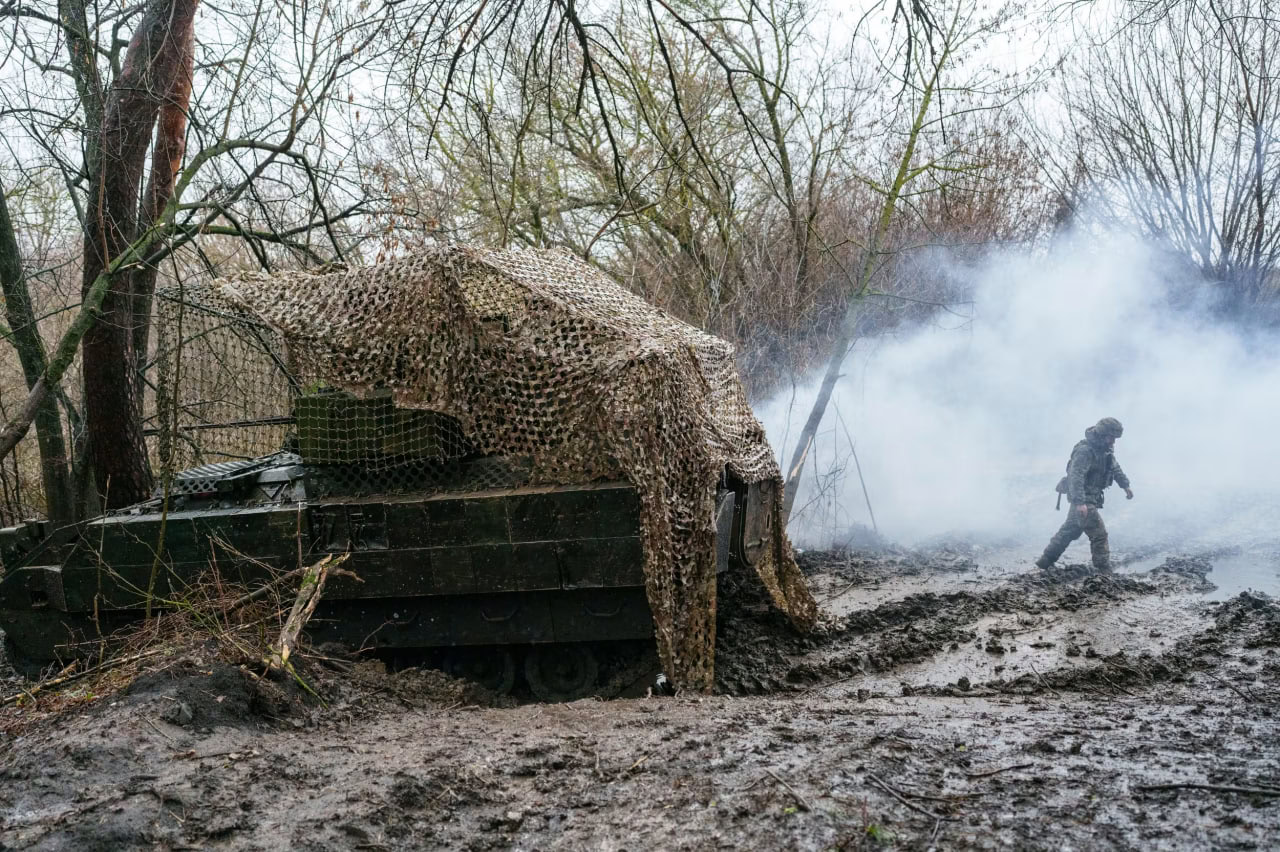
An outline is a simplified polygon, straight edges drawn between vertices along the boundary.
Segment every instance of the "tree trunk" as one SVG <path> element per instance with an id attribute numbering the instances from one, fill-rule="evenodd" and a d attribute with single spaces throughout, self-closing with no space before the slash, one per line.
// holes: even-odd
<path id="1" fill-rule="evenodd" d="M 169 89 L 159 111 L 150 177 L 143 201 L 140 230 L 149 227 L 156 222 L 172 196 L 185 149 L 186 122 L 192 87 L 194 29 L 189 27 L 179 45 L 178 64 L 169 82 Z M 136 370 L 142 371 L 148 358 L 152 303 L 158 270 L 157 266 L 145 265 L 134 270 L 132 284 L 134 325 L 133 342 Z"/>
<path id="2" fill-rule="evenodd" d="M 13 340 L 29 391 L 36 387 L 47 367 L 47 358 L 30 299 L 29 290 L 23 272 L 19 248 L 4 194 L 4 188 L 0 185 L 0 286 L 3 292 L 8 322 L 13 336 Z M 45 394 L 34 407 L 32 416 L 36 431 L 47 517 L 57 523 L 70 523 L 75 517 L 66 441 L 56 399 Z"/>
<path id="3" fill-rule="evenodd" d="M 102 126 L 104 93 L 96 62 L 96 40 L 90 37 L 86 9 L 86 0 L 58 0 L 58 18 L 66 41 L 71 73 L 84 115 L 85 127 L 91 129 L 83 135 L 83 158 L 87 168 L 96 169 L 99 155 L 97 129 Z"/>
<path id="4" fill-rule="evenodd" d="M 785 480 L 782 507 L 782 521 L 784 525 L 789 518 L 800 483 L 800 477 L 809 453 L 816 438 L 817 431 L 841 373 L 841 368 L 854 339 L 853 326 L 849 321 L 847 328 L 833 346 L 824 377 L 817 396 L 801 433 L 789 467 L 784 473 Z"/>
<path id="5" fill-rule="evenodd" d="M 175 93 L 190 85 L 192 28 L 198 0 L 150 0 L 130 43 L 119 77 L 112 85 L 104 111 L 93 183 L 87 207 L 83 279 L 85 292 L 140 233 L 137 215 L 142 177 L 157 117 Z M 136 353 L 135 270 L 125 269 L 110 275 L 99 318 L 87 332 L 82 345 L 85 392 L 85 415 L 96 485 L 104 493 L 106 508 L 120 507 L 146 498 L 151 490 L 151 473 L 142 432 L 142 381 L 136 366 L 146 353 Z M 171 160 L 172 145 L 163 139 L 156 154 Z M 172 190 L 172 176 L 158 185 Z M 169 121 L 165 125 L 183 127 L 183 122 Z M 148 198 L 147 211 L 155 209 Z"/>
<path id="6" fill-rule="evenodd" d="M 951 47 L 947 43 L 935 60 L 932 72 L 922 89 L 921 96 L 892 183 L 884 188 L 884 201 L 867 247 L 858 279 L 852 283 L 850 298 L 840 335 L 833 345 L 826 372 L 816 400 L 801 432 L 789 467 L 786 471 L 781 519 L 784 526 L 790 518 L 804 465 L 840 373 L 841 367 L 855 339 L 857 314 L 862 299 L 870 288 L 877 261 L 883 253 L 899 200 L 908 184 L 930 169 L 928 165 L 913 168 L 912 164 L 918 144 L 942 70 L 950 57 Z"/>

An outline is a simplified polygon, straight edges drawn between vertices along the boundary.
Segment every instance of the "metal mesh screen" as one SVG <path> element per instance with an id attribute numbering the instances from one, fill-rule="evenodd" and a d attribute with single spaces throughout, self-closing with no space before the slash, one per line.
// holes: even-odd
<path id="1" fill-rule="evenodd" d="M 160 459 L 159 469 L 181 470 L 207 464 L 255 458 L 280 449 L 293 424 L 292 400 L 299 394 L 296 382 L 285 361 L 286 352 L 279 334 L 242 310 L 218 298 L 205 287 L 185 288 L 169 287 L 156 291 L 156 343 L 157 383 L 153 435 L 172 437 L 172 449 L 159 446 L 166 441 L 156 440 L 158 456 L 170 451 L 172 460 Z"/>

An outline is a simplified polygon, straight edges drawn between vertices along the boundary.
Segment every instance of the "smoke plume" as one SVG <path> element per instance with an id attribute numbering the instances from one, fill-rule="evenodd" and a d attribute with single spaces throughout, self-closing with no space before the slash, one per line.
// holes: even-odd
<path id="1" fill-rule="evenodd" d="M 1059 241 L 1046 253 L 992 255 L 980 264 L 946 269 L 973 297 L 958 313 L 939 312 L 928 325 L 858 342 L 847 363 L 806 469 L 790 531 L 798 543 L 816 548 L 840 543 L 871 520 L 850 448 L 855 449 L 879 532 L 903 544 L 944 536 L 1044 544 L 1064 516 L 1054 512 L 1054 488 L 1075 442 L 1102 416 L 1118 417 L 1126 427 L 1115 454 L 1134 483 L 1135 499 L 1127 502 L 1119 488 L 1108 489 L 1105 514 L 1114 544 L 1229 543 L 1269 525 L 1273 538 L 1280 529 L 1280 347 L 1273 338 L 1246 335 L 1187 296 L 1205 291 L 1150 249 L 1133 241 L 1076 237 Z M 774 446 L 786 460 L 816 391 L 816 381 L 773 399 L 759 410 Z"/>

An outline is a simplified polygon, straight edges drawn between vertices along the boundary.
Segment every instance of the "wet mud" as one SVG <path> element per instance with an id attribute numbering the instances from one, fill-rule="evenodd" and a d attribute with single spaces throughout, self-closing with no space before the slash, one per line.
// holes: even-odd
<path id="1" fill-rule="evenodd" d="M 1008 551 L 955 544 L 913 552 L 878 544 L 872 549 L 802 554 L 800 559 L 825 613 L 817 632 L 797 635 L 749 582 L 726 581 L 720 593 L 716 694 L 587 699 L 567 704 L 540 704 L 493 693 L 437 672 L 318 654 L 303 669 L 308 688 L 194 653 L 100 696 L 71 693 L 8 705 L 0 714 L 0 848 L 69 849 L 847 849 L 1267 849 L 1280 834 L 1280 568 L 1276 549 L 1117 554 L 1115 574 L 1070 563 L 1043 573 Z M 1222 569 L 1248 563 L 1252 588 L 1243 588 Z"/>

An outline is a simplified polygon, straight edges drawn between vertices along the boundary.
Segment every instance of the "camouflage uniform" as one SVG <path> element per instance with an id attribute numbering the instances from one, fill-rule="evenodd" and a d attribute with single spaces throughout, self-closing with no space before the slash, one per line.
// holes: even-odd
<path id="1" fill-rule="evenodd" d="M 1130 481 L 1107 444 L 1108 438 L 1121 436 L 1123 429 L 1118 420 L 1108 417 L 1086 430 L 1086 438 L 1074 446 L 1067 470 L 1067 493 L 1070 504 L 1067 517 L 1060 529 L 1053 537 L 1036 563 L 1041 569 L 1051 566 L 1071 543 L 1083 533 L 1089 537 L 1093 565 L 1100 570 L 1110 570 L 1108 534 L 1099 511 L 1104 503 L 1104 490 L 1113 482 L 1128 491 Z M 1082 504 L 1089 508 L 1083 517 L 1077 509 Z"/>

